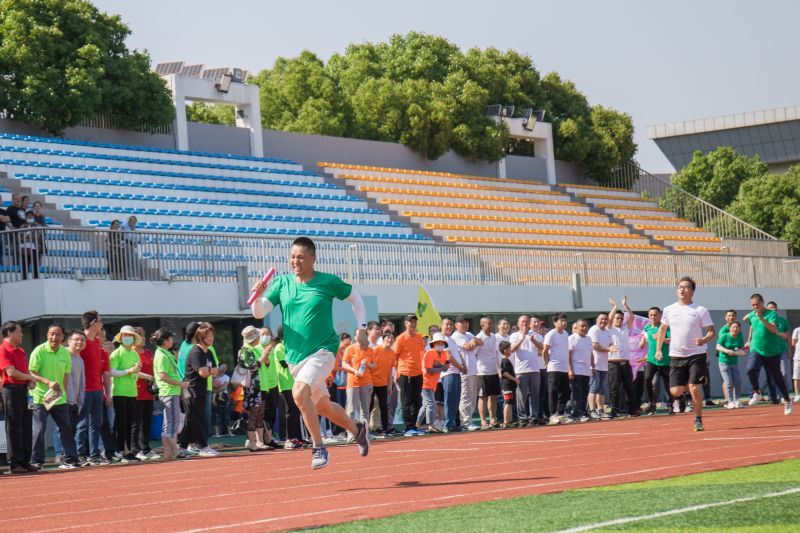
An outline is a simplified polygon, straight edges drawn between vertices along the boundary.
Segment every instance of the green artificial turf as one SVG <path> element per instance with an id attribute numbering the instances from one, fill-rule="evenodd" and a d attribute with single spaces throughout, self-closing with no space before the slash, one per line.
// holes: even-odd
<path id="1" fill-rule="evenodd" d="M 800 460 L 795 459 L 764 465 L 659 480 L 568 491 L 559 493 L 515 498 L 398 515 L 381 519 L 351 522 L 322 528 L 327 532 L 373 531 L 405 531 L 417 533 L 425 531 L 455 531 L 459 533 L 497 531 L 554 531 L 593 524 L 625 517 L 640 516 L 702 504 L 767 494 L 800 487 Z M 800 531 L 800 492 L 789 495 L 762 499 L 605 527 L 603 531 L 630 529 L 654 531 L 696 531 L 700 529 L 719 531 Z"/>

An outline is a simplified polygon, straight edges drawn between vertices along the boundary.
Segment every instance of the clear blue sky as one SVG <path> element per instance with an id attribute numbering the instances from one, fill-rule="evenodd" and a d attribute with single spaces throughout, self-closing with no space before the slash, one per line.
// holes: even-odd
<path id="1" fill-rule="evenodd" d="M 384 40 L 392 34 L 414 30 L 440 35 L 464 48 L 493 46 L 528 53 L 541 74 L 554 70 L 574 82 L 590 100 L 631 114 L 635 126 L 639 162 L 653 173 L 672 169 L 653 142 L 645 137 L 647 125 L 800 104 L 800 69 L 796 68 L 800 41 L 800 2 L 789 0 L 675 0 L 656 2 L 641 0 L 476 1 L 406 0 L 399 2 L 352 0 L 332 1 L 206 0 L 94 0 L 99 9 L 120 15 L 132 30 L 128 45 L 149 51 L 154 62 L 178 60 L 210 66 L 241 66 L 255 72 L 272 65 L 277 56 L 294 56 L 307 48 L 326 60 L 333 52 L 342 52 L 349 43 Z"/>

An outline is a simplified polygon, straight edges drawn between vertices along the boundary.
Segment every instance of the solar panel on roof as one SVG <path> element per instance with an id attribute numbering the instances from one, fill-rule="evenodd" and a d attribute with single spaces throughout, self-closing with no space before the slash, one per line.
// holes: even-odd
<path id="1" fill-rule="evenodd" d="M 199 76 L 203 69 L 204 64 L 196 64 L 194 65 L 186 65 L 181 69 L 180 74 L 184 76 L 195 77 Z"/>
<path id="2" fill-rule="evenodd" d="M 229 71 L 228 67 L 223 68 L 219 68 L 207 69 L 202 72 L 201 77 L 207 79 L 216 81 L 221 79 L 223 75 Z"/>
<path id="3" fill-rule="evenodd" d="M 176 74 L 180 73 L 183 67 L 184 63 L 183 61 L 178 61 L 174 62 L 161 63 L 157 64 L 155 70 L 157 74 L 162 75 Z"/>

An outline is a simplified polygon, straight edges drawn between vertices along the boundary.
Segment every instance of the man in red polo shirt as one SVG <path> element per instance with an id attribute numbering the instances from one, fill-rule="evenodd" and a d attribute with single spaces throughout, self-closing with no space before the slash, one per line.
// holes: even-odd
<path id="1" fill-rule="evenodd" d="M 26 353 L 20 346 L 23 336 L 21 325 L 14 321 L 8 321 L 2 325 L 3 342 L 0 346 L 0 373 L 2 373 L 2 399 L 4 407 L 7 448 L 7 456 L 11 473 L 16 474 L 38 471 L 39 468 L 32 466 L 29 461 L 32 453 L 32 419 L 31 412 L 28 408 L 28 394 L 29 383 L 33 382 L 33 378 L 28 372 L 28 362 Z"/>
<path id="2" fill-rule="evenodd" d="M 103 422 L 104 384 L 110 380 L 103 378 L 109 374 L 109 362 L 108 357 L 104 355 L 99 336 L 103 323 L 97 311 L 91 310 L 83 313 L 81 320 L 86 339 L 85 347 L 80 353 L 84 363 L 85 381 L 85 397 L 79 413 L 76 435 L 77 450 L 83 464 L 98 465 L 108 463 L 101 457 L 100 446 L 101 433 Z M 107 398 L 111 398 L 110 390 L 107 390 Z"/>

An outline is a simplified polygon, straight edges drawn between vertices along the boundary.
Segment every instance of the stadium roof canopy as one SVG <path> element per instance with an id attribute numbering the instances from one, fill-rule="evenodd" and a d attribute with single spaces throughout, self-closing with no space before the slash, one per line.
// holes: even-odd
<path id="1" fill-rule="evenodd" d="M 800 106 L 789 106 L 779 108 L 662 124 L 648 127 L 647 136 L 654 141 L 676 170 L 682 169 L 690 160 L 694 151 L 699 150 L 706 153 L 722 146 L 732 146 L 738 153 L 749 156 L 758 155 L 775 171 L 783 171 L 793 164 L 800 162 Z"/>

